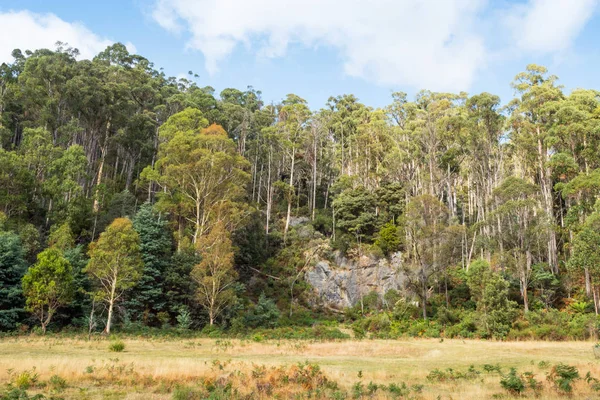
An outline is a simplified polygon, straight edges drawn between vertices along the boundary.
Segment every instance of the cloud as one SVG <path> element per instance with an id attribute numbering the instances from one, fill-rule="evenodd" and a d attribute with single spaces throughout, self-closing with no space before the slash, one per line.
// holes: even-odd
<path id="1" fill-rule="evenodd" d="M 163 28 L 175 34 L 187 36 L 186 48 L 200 51 L 204 54 L 206 71 L 213 74 L 241 44 L 250 49 L 258 56 L 271 57 L 283 57 L 290 44 L 333 51 L 340 56 L 345 74 L 385 85 L 455 91 L 468 88 L 480 72 L 499 55 L 508 55 L 507 59 L 517 59 L 532 50 L 545 54 L 561 52 L 569 48 L 592 15 L 599 0 L 526 0 L 517 4 L 490 0 L 283 0 L 155 0 L 151 16 Z"/>
<path id="2" fill-rule="evenodd" d="M 206 69 L 211 73 L 217 72 L 221 63 L 240 45 L 247 45 L 260 56 L 281 57 L 292 43 L 339 52 L 343 61 L 343 70 L 350 76 L 362 77 L 383 84 L 405 84 L 442 90 L 455 90 L 469 86 L 477 70 L 485 65 L 486 51 L 483 41 L 475 29 L 476 18 L 485 0 L 451 0 L 429 1 L 405 0 L 288 0 L 157 0 L 152 11 L 152 16 L 159 25 L 171 32 L 189 34 L 186 48 L 200 51 L 204 54 Z"/>
<path id="3" fill-rule="evenodd" d="M 98 53 L 114 42 L 105 38 L 100 37 L 80 23 L 69 23 L 50 13 L 46 14 L 39 14 L 26 11 L 0 12 L 0 63 L 12 61 L 11 52 L 16 48 L 23 50 L 34 50 L 42 48 L 54 49 L 57 41 L 66 43 L 80 50 L 80 58 L 91 59 Z M 130 43 L 125 43 L 130 52 L 135 52 L 135 47 Z"/>
<path id="4" fill-rule="evenodd" d="M 516 5 L 510 10 L 506 18 L 506 23 L 512 31 L 514 41 L 521 50 L 543 53 L 551 53 L 563 51 L 568 49 L 594 13 L 598 4 L 598 0 L 532 0 L 528 3 Z"/>

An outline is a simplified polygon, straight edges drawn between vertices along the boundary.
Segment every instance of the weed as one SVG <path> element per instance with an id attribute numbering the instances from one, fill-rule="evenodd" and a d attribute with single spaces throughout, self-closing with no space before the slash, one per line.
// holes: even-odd
<path id="1" fill-rule="evenodd" d="M 491 365 L 493 364 L 484 364 L 483 367 L 482 367 L 485 372 L 489 373 L 496 372 L 500 374 L 501 374 L 501 368 L 499 364 Z"/>
<path id="2" fill-rule="evenodd" d="M 525 389 L 525 384 L 523 380 L 517 373 L 515 368 L 511 368 L 509 373 L 507 375 L 503 376 L 500 382 L 501 386 L 511 394 L 514 395 L 520 395 Z"/>
<path id="3" fill-rule="evenodd" d="M 57 375 L 54 375 L 50 378 L 49 383 L 53 390 L 60 393 L 60 392 L 64 391 L 67 387 L 67 383 L 65 379 Z"/>
<path id="4" fill-rule="evenodd" d="M 363 383 L 359 381 L 355 383 L 352 388 L 352 394 L 354 399 L 359 399 L 363 396 L 364 392 L 364 385 L 362 384 Z"/>
<path id="5" fill-rule="evenodd" d="M 546 369 L 550 367 L 550 363 L 547 361 L 543 361 L 543 360 L 538 363 L 538 367 L 541 369 Z"/>
<path id="6" fill-rule="evenodd" d="M 547 376 L 547 380 L 553 383 L 558 391 L 563 393 L 568 394 L 572 393 L 572 385 L 576 380 L 580 379 L 579 373 L 576 367 L 560 363 L 552 368 L 550 372 Z"/>
<path id="7" fill-rule="evenodd" d="M 26 390 L 33 386 L 37 383 L 38 379 L 38 375 L 35 371 L 35 366 L 30 370 L 26 370 L 19 373 L 12 372 L 11 377 L 11 382 L 15 387 L 19 389 Z"/>
<path id="8" fill-rule="evenodd" d="M 111 342 L 109 346 L 109 351 L 114 352 L 123 352 L 125 349 L 125 344 L 124 342 L 120 340 L 116 340 L 116 341 Z"/>

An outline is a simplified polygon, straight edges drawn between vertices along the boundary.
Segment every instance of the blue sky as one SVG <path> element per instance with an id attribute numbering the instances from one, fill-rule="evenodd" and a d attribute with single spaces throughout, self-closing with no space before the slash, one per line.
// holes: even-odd
<path id="1" fill-rule="evenodd" d="M 579 87 L 600 89 L 600 75 L 597 70 L 600 60 L 600 31 L 599 0 L 370 0 L 106 0 L 102 1 L 30 0 L 1 0 L 0 5 L 0 62 L 9 61 L 10 49 L 49 47 L 58 39 L 81 49 L 82 57 L 90 57 L 111 42 L 120 41 L 163 68 L 168 75 L 179 76 L 191 70 L 199 75 L 198 85 L 211 85 L 218 91 L 229 86 L 244 89 L 249 84 L 262 91 L 265 102 L 277 102 L 288 93 L 295 93 L 308 100 L 312 109 L 322 108 L 329 96 L 351 93 L 368 105 L 379 107 L 389 103 L 392 91 L 405 91 L 412 97 L 420 89 L 457 92 L 463 90 L 473 94 L 485 91 L 500 95 L 505 104 L 513 95 L 509 82 L 529 63 L 545 64 L 568 90 Z"/>

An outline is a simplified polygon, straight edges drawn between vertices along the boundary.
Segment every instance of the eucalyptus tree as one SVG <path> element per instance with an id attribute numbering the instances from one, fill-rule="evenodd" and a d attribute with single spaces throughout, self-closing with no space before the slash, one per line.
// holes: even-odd
<path id="1" fill-rule="evenodd" d="M 531 177 L 540 186 L 542 197 L 542 204 L 546 213 L 554 219 L 555 194 L 551 174 L 548 164 L 549 156 L 553 149 L 552 127 L 556 119 L 554 103 L 564 97 L 561 88 L 556 85 L 557 77 L 549 74 L 545 67 L 529 64 L 525 72 L 517 74 L 512 85 L 521 96 L 513 100 L 509 105 L 511 113 L 508 123 L 510 131 L 510 139 L 516 150 L 516 176 Z M 553 272 L 558 273 L 558 253 L 556 233 L 553 228 L 549 233 L 547 247 L 547 260 Z"/>

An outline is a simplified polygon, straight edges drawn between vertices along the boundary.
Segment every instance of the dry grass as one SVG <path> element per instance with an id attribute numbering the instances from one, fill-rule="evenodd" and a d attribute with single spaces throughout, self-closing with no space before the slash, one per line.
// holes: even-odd
<path id="1" fill-rule="evenodd" d="M 427 376 L 431 370 L 451 368 L 465 372 L 471 364 L 481 371 L 483 364 L 500 364 L 504 371 L 515 366 L 520 372 L 531 371 L 545 384 L 540 398 L 560 398 L 545 379 L 549 367 L 539 366 L 540 360 L 551 364 L 564 363 L 577 366 L 582 377 L 589 371 L 594 376 L 600 379 L 600 365 L 594 358 L 591 342 L 498 342 L 451 340 L 444 341 L 421 339 L 396 341 L 376 340 L 332 342 L 275 341 L 256 343 L 247 341 L 203 339 L 172 341 L 125 339 L 126 349 L 121 353 L 109 353 L 107 340 L 82 340 L 58 338 L 20 337 L 0 340 L 0 384 L 6 384 L 10 380 L 9 371 L 23 371 L 35 368 L 41 382 L 56 374 L 68 381 L 69 389 L 60 396 L 67 398 L 169 399 L 176 384 L 196 385 L 207 380 L 216 381 L 220 378 L 238 376 L 232 383 L 247 391 L 255 391 L 260 379 L 250 379 L 259 364 L 272 368 L 270 374 L 290 374 L 288 370 L 274 369 L 283 366 L 290 367 L 306 361 L 319 365 L 327 378 L 338 383 L 341 388 L 350 392 L 353 385 L 358 381 L 388 385 L 392 383 L 423 384 L 424 388 L 417 398 L 430 399 L 487 399 L 498 393 L 506 394 L 499 385 L 499 375 L 482 373 L 478 379 L 446 382 L 429 382 Z M 576 383 L 576 398 L 599 398 L 582 379 Z M 271 397 L 264 393 L 260 398 Z"/>

